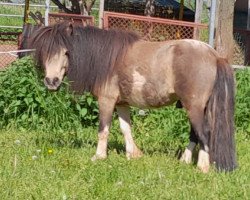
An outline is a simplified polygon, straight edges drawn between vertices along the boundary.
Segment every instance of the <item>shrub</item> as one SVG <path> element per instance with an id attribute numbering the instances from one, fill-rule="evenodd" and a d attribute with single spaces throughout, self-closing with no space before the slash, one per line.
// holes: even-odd
<path id="1" fill-rule="evenodd" d="M 31 58 L 27 57 L 15 62 L 4 70 L 0 72 L 0 125 L 2 128 L 6 128 L 10 127 L 48 131 L 74 130 L 83 126 L 93 125 L 97 123 L 97 117 L 98 111 L 96 103 L 91 95 L 87 94 L 80 96 L 75 96 L 69 93 L 67 81 L 63 83 L 59 91 L 55 92 L 50 92 L 43 86 L 41 74 L 37 71 Z"/>
<path id="2" fill-rule="evenodd" d="M 40 72 L 36 70 L 35 65 L 31 58 L 27 57 L 14 62 L 11 66 L 0 72 L 0 125 L 3 129 L 11 127 L 27 129 L 28 130 L 55 131 L 59 132 L 72 131 L 79 129 L 83 127 L 97 125 L 98 121 L 98 110 L 97 103 L 90 94 L 86 94 L 79 96 L 74 95 L 69 92 L 67 81 L 65 81 L 57 92 L 51 92 L 46 89 L 42 82 L 42 76 Z M 184 110 L 175 108 L 175 106 L 171 106 L 160 109 L 147 110 L 139 115 L 139 109 L 132 109 L 132 119 L 134 123 L 134 131 L 147 132 L 157 129 L 167 133 L 174 137 L 179 137 L 184 140 L 188 139 L 189 127 L 188 119 Z M 236 71 L 237 88 L 236 101 L 235 120 L 236 128 L 241 131 L 250 132 L 250 70 Z"/>
<path id="3" fill-rule="evenodd" d="M 236 90 L 236 101 L 235 118 L 236 128 L 241 131 L 245 131 L 249 133 L 250 133 L 250 70 L 248 69 L 244 69 L 246 70 L 241 70 L 236 72 L 237 89 Z"/>

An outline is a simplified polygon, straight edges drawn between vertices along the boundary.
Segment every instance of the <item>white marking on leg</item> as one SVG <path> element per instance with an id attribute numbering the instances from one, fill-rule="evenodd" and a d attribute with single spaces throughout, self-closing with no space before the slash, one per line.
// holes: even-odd
<path id="1" fill-rule="evenodd" d="M 194 142 L 190 142 L 188 146 L 185 150 L 181 157 L 180 161 L 187 163 L 185 164 L 190 164 L 192 161 L 192 154 L 194 147 L 195 149 L 196 143 Z"/>
<path id="2" fill-rule="evenodd" d="M 210 165 L 209 156 L 209 155 L 208 151 L 200 150 L 199 153 L 198 157 L 198 161 L 197 165 L 200 170 L 204 173 L 208 173 Z M 208 150 L 208 148 L 206 145 L 205 148 L 206 149 Z"/>
<path id="3" fill-rule="evenodd" d="M 107 158 L 107 147 L 108 141 L 109 129 L 108 125 L 107 127 L 106 125 L 102 131 L 98 133 L 98 141 L 96 153 L 92 158 L 91 160 L 94 161 L 99 159 L 103 159 Z"/>
<path id="4" fill-rule="evenodd" d="M 124 136 L 126 148 L 126 156 L 128 159 L 141 157 L 142 156 L 142 152 L 139 149 L 134 142 L 132 135 L 131 127 L 130 122 L 129 112 L 129 108 L 123 107 L 117 107 L 117 111 L 119 116 L 120 127 L 122 132 Z"/>

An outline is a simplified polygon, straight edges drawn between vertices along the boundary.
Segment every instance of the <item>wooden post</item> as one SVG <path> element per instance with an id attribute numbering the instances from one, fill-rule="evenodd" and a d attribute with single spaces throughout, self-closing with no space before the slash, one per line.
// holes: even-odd
<path id="1" fill-rule="evenodd" d="M 196 0 L 195 16 L 195 23 L 201 23 L 201 19 L 203 7 L 203 0 Z M 194 28 L 194 39 L 199 39 L 199 30 L 198 28 Z"/>
<path id="2" fill-rule="evenodd" d="M 250 30 L 250 0 L 248 0 L 248 12 L 247 25 L 247 30 Z"/>
<path id="3" fill-rule="evenodd" d="M 99 28 L 103 28 L 103 22 L 104 18 L 103 20 L 104 14 L 104 0 L 100 0 L 99 11 Z"/>
<path id="4" fill-rule="evenodd" d="M 234 37 L 233 39 L 233 26 L 234 6 L 235 0 L 222 0 L 218 1 L 218 23 L 216 28 L 215 41 L 215 49 L 219 52 L 220 56 L 228 59 L 231 64 L 232 60 L 233 62 Z"/>
<path id="5" fill-rule="evenodd" d="M 24 16 L 23 20 L 24 24 L 27 24 L 28 23 L 29 9 L 29 0 L 25 0 L 25 7 L 24 12 Z"/>
<path id="6" fill-rule="evenodd" d="M 180 3 L 179 17 L 179 20 L 183 20 L 184 8 L 184 0 L 181 0 Z"/>

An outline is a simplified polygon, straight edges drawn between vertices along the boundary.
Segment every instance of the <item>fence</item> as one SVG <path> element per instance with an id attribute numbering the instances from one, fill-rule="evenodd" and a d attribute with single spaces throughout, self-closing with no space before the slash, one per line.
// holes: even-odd
<path id="1" fill-rule="evenodd" d="M 15 54 L 16 55 L 13 51 L 15 51 L 18 49 L 19 37 L 19 36 L 21 32 L 0 32 L 0 68 L 5 66 L 13 62 L 16 58 Z M 9 52 L 10 53 L 5 53 L 5 52 Z"/>
<path id="2" fill-rule="evenodd" d="M 94 25 L 95 23 L 94 17 L 92 16 L 86 16 L 73 14 L 59 13 L 49 13 L 49 24 L 53 24 L 58 23 L 64 21 L 68 21 L 73 23 L 80 24 L 84 26 L 89 25 Z"/>
<path id="3" fill-rule="evenodd" d="M 193 38 L 197 39 L 205 40 L 208 38 L 203 37 L 203 32 L 207 30 L 207 25 L 189 22 L 173 20 L 142 16 L 125 14 L 120 13 L 108 12 L 104 12 L 104 28 L 118 28 L 126 30 L 131 30 L 136 32 L 142 37 L 147 40 L 154 41 L 161 41 L 177 39 Z M 200 37 L 198 38 L 196 36 L 196 31 L 200 31 Z"/>
<path id="4" fill-rule="evenodd" d="M 239 29 L 235 29 L 234 32 L 235 47 L 234 48 L 234 58 L 233 63 L 237 65 L 249 65 L 250 63 L 250 31 L 246 30 Z"/>
<path id="5" fill-rule="evenodd" d="M 15 52 L 18 48 L 19 44 L 19 35 L 21 34 L 23 26 L 23 20 L 24 8 L 25 4 L 21 3 L 12 3 L 0 2 L 0 68 L 5 66 L 7 65 L 16 59 L 17 55 Z M 46 9 L 45 10 L 45 5 L 31 4 L 30 6 L 30 10 L 34 13 L 38 11 L 44 13 Z M 57 10 L 59 9 L 55 6 L 50 6 L 50 10 Z M 29 21 L 33 22 L 33 19 Z"/>

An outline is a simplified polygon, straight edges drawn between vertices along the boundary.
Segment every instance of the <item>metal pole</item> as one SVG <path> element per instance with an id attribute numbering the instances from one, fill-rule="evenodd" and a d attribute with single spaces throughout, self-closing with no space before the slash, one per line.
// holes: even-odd
<path id="1" fill-rule="evenodd" d="M 48 19 L 50 7 L 50 0 L 46 0 L 45 3 L 45 10 L 46 8 L 45 13 L 45 26 L 48 26 L 49 24 L 49 19 Z"/>
<path id="2" fill-rule="evenodd" d="M 217 0 L 212 0 L 211 4 L 210 13 L 209 29 L 209 45 L 213 47 L 214 47 L 214 40 L 215 26 L 215 22 L 216 8 Z"/>
<path id="3" fill-rule="evenodd" d="M 103 20 L 104 6 L 104 0 L 100 0 L 99 11 L 99 28 L 103 28 L 103 22 L 104 18 Z"/>

